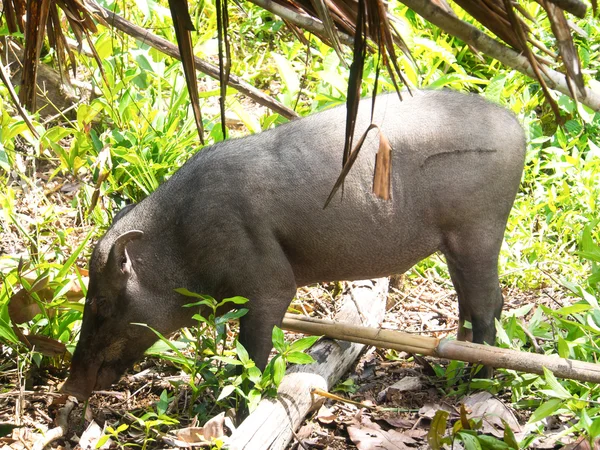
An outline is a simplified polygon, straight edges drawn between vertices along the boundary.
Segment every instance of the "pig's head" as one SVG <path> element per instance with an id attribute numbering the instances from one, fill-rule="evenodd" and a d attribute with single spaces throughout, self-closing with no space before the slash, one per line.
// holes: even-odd
<path id="1" fill-rule="evenodd" d="M 133 324 L 143 323 L 164 333 L 173 332 L 181 326 L 179 314 L 170 314 L 163 310 L 167 297 L 174 295 L 173 289 L 167 286 L 157 287 L 162 282 L 159 268 L 151 269 L 154 261 L 145 261 L 143 249 L 148 247 L 143 231 L 133 230 L 119 233 L 112 229 L 103 237 L 94 250 L 90 262 L 90 281 L 85 304 L 80 338 L 73 356 L 70 375 L 61 390 L 80 399 L 87 399 L 93 391 L 107 388 L 121 376 L 156 340 L 155 334 L 148 328 Z M 159 282 L 153 282 L 153 275 Z"/>

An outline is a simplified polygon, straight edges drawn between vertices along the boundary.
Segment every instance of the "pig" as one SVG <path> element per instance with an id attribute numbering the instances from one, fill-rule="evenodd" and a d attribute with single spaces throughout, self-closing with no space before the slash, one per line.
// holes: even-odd
<path id="1" fill-rule="evenodd" d="M 240 321 L 239 339 L 260 369 L 265 367 L 272 347 L 272 328 L 280 323 L 298 287 L 325 281 L 367 279 L 401 273 L 438 250 L 445 256 L 458 301 L 460 326 L 457 338 L 494 345 L 496 322 L 504 305 L 498 277 L 498 258 L 509 213 L 521 181 L 526 146 L 523 130 L 512 113 L 475 95 L 446 91 L 421 91 L 413 95 L 378 95 L 373 120 L 380 128 L 371 131 L 341 190 L 325 209 L 324 204 L 340 171 L 344 143 L 346 108 L 340 107 L 302 118 L 252 136 L 218 143 L 198 152 L 150 196 L 120 212 L 92 252 L 89 269 L 90 278 L 79 339 L 63 391 L 83 399 L 115 382 L 157 339 L 149 329 L 132 323 L 144 323 L 165 335 L 192 324 L 191 315 L 197 311 L 182 306 L 194 300 L 175 292 L 178 287 L 220 299 L 238 295 L 248 298 L 248 313 Z M 391 200 L 382 200 L 371 193 L 375 159 L 381 132 L 392 146 Z M 355 142 L 371 121 L 371 100 L 362 100 L 358 111 Z M 462 327 L 467 320 L 473 327 Z"/>

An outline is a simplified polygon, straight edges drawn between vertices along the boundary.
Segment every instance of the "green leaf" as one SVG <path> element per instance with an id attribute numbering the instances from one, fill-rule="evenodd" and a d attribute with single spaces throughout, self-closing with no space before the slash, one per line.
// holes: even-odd
<path id="1" fill-rule="evenodd" d="M 282 55 L 276 53 L 272 53 L 272 56 L 275 60 L 279 73 L 284 84 L 288 91 L 288 94 L 292 97 L 296 95 L 300 89 L 300 80 L 290 61 Z"/>
<path id="2" fill-rule="evenodd" d="M 87 244 L 87 243 L 94 233 L 94 228 L 92 228 L 77 247 L 72 253 L 61 269 L 55 277 L 55 279 L 60 279 L 64 278 L 71 267 L 74 263 L 80 256 L 81 252 L 83 251 Z"/>
<path id="3" fill-rule="evenodd" d="M 427 436 L 427 441 L 432 450 L 441 450 L 443 442 L 442 441 L 444 435 L 446 431 L 446 426 L 449 415 L 447 411 L 442 410 L 438 410 L 435 414 L 431 424 L 430 429 Z"/>
<path id="4" fill-rule="evenodd" d="M 286 366 L 285 362 L 281 356 L 277 355 L 275 358 L 273 365 L 273 382 L 275 386 L 279 386 L 285 374 Z"/>
<path id="5" fill-rule="evenodd" d="M 477 438 L 482 449 L 487 450 L 503 450 L 512 448 L 508 444 L 501 440 L 493 436 L 483 435 L 478 435 Z"/>
<path id="6" fill-rule="evenodd" d="M 223 300 L 219 303 L 218 302 L 217 307 L 221 306 L 227 303 L 232 303 L 241 305 L 247 303 L 249 300 L 247 298 L 239 296 L 234 296 L 236 297 L 227 298 Z"/>
<path id="7" fill-rule="evenodd" d="M 485 89 L 485 97 L 489 100 L 496 103 L 501 103 L 503 89 L 507 78 L 505 74 L 501 74 L 493 77 L 490 81 L 488 85 Z"/>
<path id="8" fill-rule="evenodd" d="M 247 375 L 249 380 L 254 383 L 257 384 L 261 381 L 262 375 L 261 371 L 256 366 L 252 366 L 252 367 L 247 368 Z"/>
<path id="9" fill-rule="evenodd" d="M 520 448 L 515 436 L 507 421 L 503 418 L 502 421 L 504 428 L 504 434 L 503 439 L 504 441 L 509 447 L 510 448 L 514 450 L 519 450 Z"/>
<path id="10" fill-rule="evenodd" d="M 216 324 L 219 325 L 227 322 L 231 320 L 236 320 L 242 317 L 247 314 L 248 310 L 248 309 L 244 308 L 240 308 L 242 309 L 230 311 L 216 319 Z"/>
<path id="11" fill-rule="evenodd" d="M 458 432 L 458 436 L 463 442 L 465 446 L 465 450 L 482 450 L 482 448 L 477 437 L 471 433 L 463 431 Z"/>
<path id="12" fill-rule="evenodd" d="M 553 398 L 541 404 L 534 412 L 529 419 L 528 423 L 534 423 L 543 419 L 553 414 L 562 406 L 563 402 L 560 398 Z"/>
<path id="13" fill-rule="evenodd" d="M 562 386 L 558 380 L 551 371 L 544 367 L 544 377 L 547 383 L 552 390 L 554 397 L 565 400 L 572 398 L 572 395 Z"/>
<path id="14" fill-rule="evenodd" d="M 262 396 L 261 392 L 257 389 L 252 389 L 248 394 L 247 399 L 248 397 L 248 408 L 250 413 L 254 411 L 258 405 L 260 401 Z"/>
<path id="15" fill-rule="evenodd" d="M 216 355 L 218 356 L 213 356 L 212 359 L 220 361 L 226 363 L 224 364 L 239 365 L 244 365 L 242 364 L 244 363 L 237 359 L 230 357 Z"/>
<path id="16" fill-rule="evenodd" d="M 314 362 L 315 362 L 314 358 L 311 356 L 305 353 L 299 352 L 291 352 L 287 354 L 286 353 L 286 358 L 289 363 L 300 364 L 310 364 Z"/>
<path id="17" fill-rule="evenodd" d="M 249 355 L 247 351 L 241 343 L 240 343 L 237 339 L 235 343 L 236 347 L 236 353 L 241 362 L 245 365 L 249 363 L 250 359 Z"/>
<path id="18" fill-rule="evenodd" d="M 188 290 L 189 289 L 183 288 L 176 288 L 175 291 L 176 292 L 182 295 L 189 297 L 197 298 L 205 300 L 211 300 L 209 299 L 215 300 L 212 297 L 196 293 Z M 196 305 L 194 304 L 190 304 L 190 306 Z"/>
<path id="19" fill-rule="evenodd" d="M 286 346 L 283 332 L 279 327 L 275 326 L 274 327 L 272 333 L 272 340 L 274 348 L 280 353 L 284 353 L 286 350 Z"/>
<path id="20" fill-rule="evenodd" d="M 99 438 L 95 446 L 96 449 L 98 449 L 102 447 L 108 440 L 111 436 L 105 434 Z"/>
<path id="21" fill-rule="evenodd" d="M 15 428 L 19 428 L 21 426 L 17 425 L 8 423 L 1 423 L 0 426 L 0 438 L 3 437 L 10 435 Z"/>
<path id="22" fill-rule="evenodd" d="M 591 425 L 589 428 L 590 437 L 594 440 L 600 436 L 600 418 L 596 418 L 598 419 L 593 420 Z"/>
<path id="23" fill-rule="evenodd" d="M 233 385 L 229 385 L 225 386 L 216 400 L 217 402 L 227 397 L 235 390 L 235 386 Z"/>
<path id="24" fill-rule="evenodd" d="M 316 336 L 308 336 L 310 337 L 305 337 L 297 340 L 290 345 L 289 350 L 291 352 L 297 352 L 306 350 L 312 346 L 320 337 Z"/>
<path id="25" fill-rule="evenodd" d="M 568 358 L 570 355 L 570 351 L 568 343 L 565 339 L 560 336 L 558 336 L 557 344 L 558 354 L 560 357 L 564 358 Z"/>

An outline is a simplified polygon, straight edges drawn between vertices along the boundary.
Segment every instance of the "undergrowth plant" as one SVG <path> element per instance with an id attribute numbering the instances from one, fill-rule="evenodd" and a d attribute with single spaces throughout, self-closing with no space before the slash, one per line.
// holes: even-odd
<path id="1" fill-rule="evenodd" d="M 246 403 L 250 412 L 254 410 L 263 396 L 273 396 L 284 375 L 287 363 L 308 364 L 314 362 L 313 357 L 303 352 L 314 344 L 318 337 L 305 337 L 291 344 L 286 343 L 283 333 L 278 327 L 274 327 L 272 339 L 276 354 L 268 364 L 264 371 L 260 370 L 250 358 L 247 351 L 239 341 L 232 342 L 228 335 L 228 323 L 244 316 L 248 310 L 236 306 L 246 304 L 248 300 L 242 297 L 233 297 L 218 301 L 209 296 L 194 293 L 184 289 L 179 289 L 178 293 L 198 300 L 185 306 L 200 309 L 192 318 L 199 324 L 193 331 L 185 329 L 178 340 L 169 340 L 158 332 L 152 329 L 160 341 L 148 350 L 146 354 L 158 356 L 175 364 L 189 376 L 188 386 L 192 393 L 188 415 L 197 416 L 203 422 L 209 418 L 208 413 L 218 409 L 226 409 L 232 406 L 238 408 L 241 401 Z M 222 310 L 236 308 L 221 314 Z"/>

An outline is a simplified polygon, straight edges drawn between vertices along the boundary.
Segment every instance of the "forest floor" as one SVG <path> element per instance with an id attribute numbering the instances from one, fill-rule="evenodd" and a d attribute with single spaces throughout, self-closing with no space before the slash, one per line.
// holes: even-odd
<path id="1" fill-rule="evenodd" d="M 507 423 L 517 438 L 525 433 L 530 410 L 513 409 L 515 399 L 508 385 L 494 395 L 485 391 L 466 391 L 459 395 L 452 395 L 456 377 L 465 373 L 436 378 L 433 365 L 447 365 L 433 358 L 414 358 L 410 355 L 368 347 L 333 393 L 366 406 L 362 407 L 346 402 L 330 400 L 306 419 L 288 448 L 331 449 L 409 449 L 430 448 L 427 438 L 435 412 L 441 409 L 449 412 L 448 427 L 461 420 L 461 404 L 469 419 L 483 418 L 479 432 L 502 438 L 504 428 Z M 183 375 L 164 360 L 148 358 L 139 363 L 110 390 L 93 394 L 85 411 L 82 404 L 75 405 L 69 416 L 68 427 L 60 438 L 52 441 L 47 448 L 59 449 L 96 448 L 104 426 L 122 423 L 132 423 L 159 402 L 162 391 L 171 391 Z M 51 434 L 47 430 L 56 429 L 60 414 L 64 410 L 65 398 L 56 393 L 67 372 L 49 366 L 31 370 L 26 374 L 17 373 L 14 361 L 0 361 L 3 370 L 0 379 L 4 391 L 0 395 L 0 422 L 21 425 L 11 435 L 0 439 L 0 448 L 22 449 L 39 448 L 41 436 Z M 403 278 L 398 289 L 391 288 L 383 327 L 411 333 L 440 337 L 455 334 L 457 326 L 456 295 L 447 281 L 433 278 Z M 133 426 L 99 448 L 114 448 L 131 445 L 146 448 L 175 448 L 171 434 L 159 426 L 149 434 Z M 558 293 L 545 288 L 537 292 L 505 291 L 505 311 L 531 303 L 556 307 Z M 299 290 L 299 301 L 315 316 L 328 317 L 334 308 L 324 287 L 316 286 Z M 557 420 L 546 425 L 548 431 L 532 443 L 530 448 L 550 449 L 576 443 L 577 436 L 559 436 L 569 425 Z M 167 414 L 179 418 L 177 412 L 185 410 L 189 393 L 179 388 L 177 399 L 169 405 Z M 192 422 L 181 422 L 170 427 L 172 431 L 198 425 Z M 499 371 L 496 375 L 501 384 L 504 374 Z M 458 442 L 452 448 L 462 448 Z"/>

